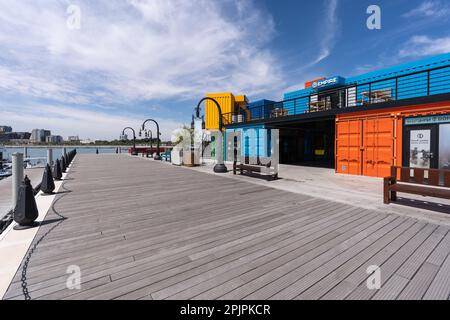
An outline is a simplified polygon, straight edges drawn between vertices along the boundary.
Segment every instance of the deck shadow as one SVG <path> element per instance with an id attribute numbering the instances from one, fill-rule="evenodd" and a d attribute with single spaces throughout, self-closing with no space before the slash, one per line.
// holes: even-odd
<path id="1" fill-rule="evenodd" d="M 396 202 L 392 202 L 399 205 L 401 205 L 416 208 L 423 209 L 446 214 L 450 214 L 450 205 L 448 205 L 436 202 L 423 200 L 412 199 L 408 198 L 398 197 Z"/>
<path id="2" fill-rule="evenodd" d="M 56 219 L 51 219 L 45 220 L 40 223 L 40 226 L 43 226 L 56 223 L 66 220 L 65 218 L 54 218 Z"/>

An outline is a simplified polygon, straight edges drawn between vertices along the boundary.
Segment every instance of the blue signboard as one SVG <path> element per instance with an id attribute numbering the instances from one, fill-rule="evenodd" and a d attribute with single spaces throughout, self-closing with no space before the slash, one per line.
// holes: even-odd
<path id="1" fill-rule="evenodd" d="M 327 88 L 344 85 L 345 83 L 345 78 L 343 78 L 339 76 L 335 76 L 322 80 L 314 81 L 312 84 L 312 88 L 315 89 L 320 89 Z"/>

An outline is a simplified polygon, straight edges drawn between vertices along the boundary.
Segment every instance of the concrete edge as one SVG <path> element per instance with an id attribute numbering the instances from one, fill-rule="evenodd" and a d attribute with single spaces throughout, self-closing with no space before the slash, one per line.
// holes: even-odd
<path id="1" fill-rule="evenodd" d="M 2 300 L 8 289 L 14 277 L 21 265 L 23 260 L 36 236 L 40 228 L 40 225 L 35 228 L 25 230 L 17 231 L 13 229 L 17 223 L 13 221 L 3 233 L 0 238 L 0 257 L 2 257 L 0 264 L 0 300 Z M 57 194 L 61 189 L 64 181 L 55 181 L 55 195 L 43 195 L 41 190 L 35 197 L 39 213 L 39 215 L 36 221 L 40 223 L 44 221 L 56 198 Z M 73 162 L 68 168 L 67 172 L 62 175 L 64 180 L 70 172 Z M 3 258 L 7 256 L 7 260 Z"/>

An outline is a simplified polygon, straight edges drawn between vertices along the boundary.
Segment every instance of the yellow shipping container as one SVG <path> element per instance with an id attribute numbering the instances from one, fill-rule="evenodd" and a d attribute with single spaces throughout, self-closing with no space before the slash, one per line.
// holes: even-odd
<path id="1" fill-rule="evenodd" d="M 237 95 L 239 96 L 235 96 L 236 107 L 236 111 L 240 110 L 245 112 L 245 116 L 247 121 L 250 121 L 251 117 L 251 114 L 249 110 L 247 109 L 248 101 L 247 97 L 244 95 Z"/>
<path id="2" fill-rule="evenodd" d="M 239 95 L 235 96 L 235 102 L 239 104 L 247 104 L 248 102 L 247 97 L 244 95 Z"/>
<path id="3" fill-rule="evenodd" d="M 231 123 L 231 114 L 234 110 L 235 106 L 235 96 L 231 93 L 215 93 L 213 94 L 208 94 L 205 96 L 215 99 L 219 104 L 221 108 L 223 116 L 223 124 L 226 125 Z M 219 130 L 219 116 L 217 108 L 213 102 L 207 99 L 205 110 L 205 126 L 206 130 Z"/>

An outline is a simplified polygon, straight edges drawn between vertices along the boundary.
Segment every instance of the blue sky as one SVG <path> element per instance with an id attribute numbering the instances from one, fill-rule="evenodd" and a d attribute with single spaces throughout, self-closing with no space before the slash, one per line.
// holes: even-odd
<path id="1" fill-rule="evenodd" d="M 189 0 L 76 0 L 1 0 L 0 5 L 0 125 L 12 125 L 17 131 L 29 131 L 34 128 L 47 128 L 62 136 L 74 135 L 94 139 L 117 137 L 123 127 L 130 125 L 136 127 L 148 116 L 160 120 L 164 138 L 169 138 L 173 130 L 184 123 L 189 123 L 196 102 L 208 92 L 230 91 L 236 94 L 246 94 L 252 100 L 263 98 L 281 100 L 284 92 L 300 89 L 305 81 L 320 76 L 350 76 L 450 51 L 450 2 L 443 0 L 391 0 L 387 1 L 335 0 L 301 1 L 297 0 Z M 370 30 L 366 27 L 367 7 L 375 3 L 381 7 L 382 30 Z M 69 28 L 66 21 L 74 15 L 66 10 L 73 4 L 80 9 L 80 29 Z"/>

